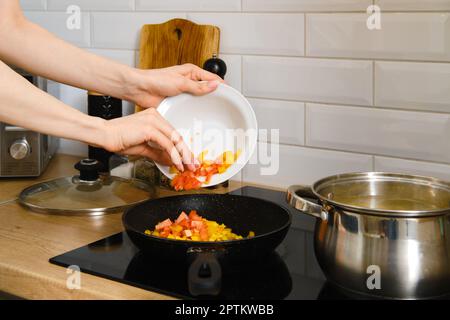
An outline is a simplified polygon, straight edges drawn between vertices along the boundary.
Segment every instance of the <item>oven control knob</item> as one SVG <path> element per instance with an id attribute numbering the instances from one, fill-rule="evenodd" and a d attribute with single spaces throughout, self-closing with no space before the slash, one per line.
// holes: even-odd
<path id="1" fill-rule="evenodd" d="M 20 160 L 24 159 L 29 153 L 30 153 L 31 149 L 29 144 L 25 138 L 23 138 L 15 141 L 10 145 L 9 150 L 10 155 L 13 159 Z"/>

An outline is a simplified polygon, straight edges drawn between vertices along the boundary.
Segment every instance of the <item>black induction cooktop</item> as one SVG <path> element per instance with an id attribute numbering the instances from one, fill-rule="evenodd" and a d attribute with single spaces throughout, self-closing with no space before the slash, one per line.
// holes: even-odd
<path id="1" fill-rule="evenodd" d="M 285 201 L 285 193 L 254 187 L 244 187 L 230 193 L 266 199 L 277 203 L 291 211 L 293 219 L 291 228 L 285 239 L 273 254 L 262 261 L 231 266 L 223 266 L 222 288 L 220 293 L 216 296 L 207 296 L 201 298 L 216 299 L 344 299 L 348 297 L 345 293 L 327 282 L 316 261 L 313 249 L 313 232 L 315 219 L 290 208 Z M 189 299 L 194 298 L 189 292 L 187 282 L 188 265 L 171 263 L 144 255 L 132 244 L 126 233 L 122 232 L 50 259 L 51 263 L 66 267 L 76 265 L 84 272 L 141 288 L 176 297 Z"/>

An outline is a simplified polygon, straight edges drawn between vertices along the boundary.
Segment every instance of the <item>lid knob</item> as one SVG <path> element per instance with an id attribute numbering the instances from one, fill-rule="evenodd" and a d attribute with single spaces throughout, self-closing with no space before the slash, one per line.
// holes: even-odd
<path id="1" fill-rule="evenodd" d="M 95 181 L 98 179 L 99 175 L 99 170 L 101 170 L 103 166 L 100 162 L 94 159 L 83 159 L 74 165 L 75 169 L 79 170 L 80 173 L 79 178 L 82 181 Z"/>

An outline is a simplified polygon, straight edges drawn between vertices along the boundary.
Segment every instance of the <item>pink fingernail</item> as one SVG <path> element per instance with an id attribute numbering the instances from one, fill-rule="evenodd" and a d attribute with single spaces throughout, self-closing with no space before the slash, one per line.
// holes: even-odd
<path id="1" fill-rule="evenodd" d="M 219 84 L 220 82 L 217 80 L 213 80 L 215 81 L 209 81 L 208 83 L 208 87 L 212 88 L 216 88 Z"/>

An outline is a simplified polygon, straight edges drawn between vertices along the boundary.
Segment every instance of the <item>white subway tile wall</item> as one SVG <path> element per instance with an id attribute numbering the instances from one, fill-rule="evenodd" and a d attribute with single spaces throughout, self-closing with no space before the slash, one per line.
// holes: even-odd
<path id="1" fill-rule="evenodd" d="M 444 112 L 450 112 L 450 63 L 428 63 L 406 62 L 395 62 L 379 61 L 375 63 L 376 84 L 375 82 L 375 105 L 379 106 L 409 109 L 415 109 Z"/>
<path id="2" fill-rule="evenodd" d="M 227 72 L 225 76 L 227 84 L 240 91 L 242 91 L 242 59 L 240 55 L 235 55 L 221 54 L 220 57 L 226 64 L 227 68 Z"/>
<path id="3" fill-rule="evenodd" d="M 431 176 L 438 177 L 445 180 L 450 181 L 450 165 L 445 164 L 433 163 L 421 161 L 411 160 L 407 160 L 395 158 L 382 157 L 376 156 L 374 162 L 375 170 L 382 172 L 394 172 L 410 174 L 416 174 L 426 176 Z"/>
<path id="4" fill-rule="evenodd" d="M 261 129 L 280 129 L 279 144 L 260 142 L 259 151 L 269 149 L 280 154 L 280 158 L 271 160 L 279 166 L 277 175 L 263 175 L 269 162 L 263 155 L 260 164 L 248 164 L 239 177 L 248 181 L 281 187 L 294 183 L 308 184 L 327 175 L 346 172 L 376 170 L 422 174 L 450 180 L 450 45 L 450 0 L 199 0 L 20 0 L 26 16 L 58 36 L 95 53 L 132 66 L 136 64 L 140 28 L 143 24 L 163 22 L 175 17 L 186 18 L 201 24 L 214 24 L 221 28 L 221 56 L 228 65 L 226 81 L 247 96 L 254 107 Z M 86 92 L 72 87 L 52 85 L 54 94 L 67 103 L 83 111 L 86 107 Z M 77 5 L 82 9 L 81 29 L 69 30 L 66 26 L 68 5 Z M 381 10 L 381 30 L 368 30 L 366 22 L 370 15 L 365 12 L 371 4 L 379 5 Z M 75 154 L 85 154 L 87 149 L 84 145 L 63 140 L 60 151 Z M 125 114 L 132 112 L 133 103 L 125 103 Z M 256 152 L 253 160 L 259 158 Z"/>
<path id="5" fill-rule="evenodd" d="M 333 102 L 347 104 L 372 105 L 373 96 L 372 92 L 373 86 L 373 66 L 371 61 L 327 59 L 298 58 L 290 57 L 277 57 L 245 56 L 243 60 L 243 93 L 252 97 L 275 98 L 305 101 Z"/>
<path id="6" fill-rule="evenodd" d="M 372 168 L 373 160 L 371 155 L 365 155 L 343 152 L 324 150 L 286 145 L 278 145 L 274 147 L 273 145 L 260 142 L 249 164 L 244 168 L 243 177 L 245 181 L 266 185 L 270 185 L 283 188 L 291 184 L 311 184 L 315 181 L 325 176 L 346 172 L 359 171 L 359 172 L 370 171 Z M 269 161 L 266 157 L 277 151 L 277 147 L 279 152 L 279 160 L 276 156 Z M 278 169 L 278 174 L 271 175 L 272 169 Z"/>
<path id="7" fill-rule="evenodd" d="M 450 0 L 375 0 L 375 4 L 379 6 L 385 10 L 393 10 L 416 11 L 425 11 L 430 10 L 428 11 L 439 10 L 450 10 Z"/>
<path id="8" fill-rule="evenodd" d="M 450 142 L 442 137 L 450 137 L 450 114 L 444 114 L 390 110 L 385 110 L 374 108 L 353 107 L 312 104 L 307 104 L 306 117 L 306 145 L 316 147 L 395 156 L 416 159 L 420 159 L 450 163 Z"/>
<path id="9" fill-rule="evenodd" d="M 69 29 L 67 26 L 67 19 L 68 15 L 64 12 L 52 12 L 31 11 L 25 12 L 25 16 L 31 21 L 42 26 L 44 28 L 52 32 L 59 37 L 75 45 L 86 48 L 90 46 L 90 24 L 89 13 L 85 12 L 81 13 L 80 28 Z"/>
<path id="10" fill-rule="evenodd" d="M 372 4 L 372 0 L 295 0 L 242 0 L 244 10 L 253 11 L 274 11 L 272 12 L 281 11 L 285 12 L 298 11 L 327 11 L 366 11 L 367 7 Z"/>
<path id="11" fill-rule="evenodd" d="M 217 25 L 221 30 L 221 51 L 225 53 L 246 54 L 292 55 L 298 55 L 302 56 L 304 53 L 304 14 L 252 14 L 230 13 L 188 13 L 188 19 L 200 24 L 210 24 Z"/>
<path id="12" fill-rule="evenodd" d="M 89 10 L 112 11 L 128 11 L 134 9 L 134 0 L 94 0 L 96 1 L 88 0 L 47 0 L 48 3 L 47 8 L 48 10 L 65 11 L 70 6 L 74 5 L 80 7 L 81 10 L 85 11 Z"/>
<path id="13" fill-rule="evenodd" d="M 252 105 L 256 115 L 259 129 L 265 130 L 260 132 L 259 140 L 264 141 L 277 142 L 272 139 L 270 132 L 271 129 L 279 130 L 279 143 L 298 145 L 304 145 L 305 140 L 304 135 L 304 125 L 305 121 L 304 117 L 305 113 L 305 104 L 301 102 L 260 99 L 251 98 L 248 102 Z"/>
<path id="14" fill-rule="evenodd" d="M 46 0 L 20 0 L 20 4 L 23 10 L 45 10 L 46 8 Z"/>
<path id="15" fill-rule="evenodd" d="M 446 13 L 385 13 L 381 15 L 382 23 L 380 30 L 369 30 L 366 25 L 367 19 L 367 14 L 359 13 L 350 13 L 348 14 L 312 14 L 307 16 L 307 52 L 310 56 L 390 59 L 442 61 L 450 61 L 450 14 Z"/>
<path id="16" fill-rule="evenodd" d="M 150 24 L 161 23 L 174 18 L 186 18 L 185 13 L 176 13 L 124 12 L 92 12 L 91 17 L 93 26 L 92 35 L 92 47 L 97 48 L 130 49 L 139 49 L 139 44 L 140 30 L 144 24 Z"/>
<path id="17" fill-rule="evenodd" d="M 184 0 L 136 0 L 136 10 L 153 11 L 151 10 L 160 11 L 240 11 L 241 7 L 241 0 L 192 0 L 188 1 Z"/>

